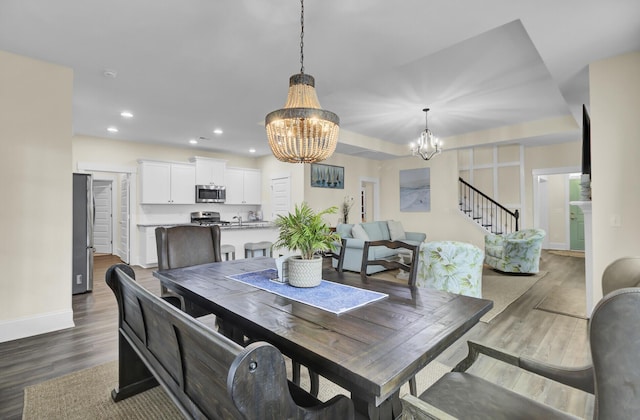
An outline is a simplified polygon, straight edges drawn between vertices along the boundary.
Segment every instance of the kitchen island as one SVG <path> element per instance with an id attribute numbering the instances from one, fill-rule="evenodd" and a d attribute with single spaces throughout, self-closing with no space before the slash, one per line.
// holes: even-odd
<path id="1" fill-rule="evenodd" d="M 233 223 L 226 225 L 220 226 L 221 232 L 221 244 L 226 244 L 233 245 L 236 249 L 236 259 L 244 258 L 244 244 L 247 242 L 276 241 L 278 234 L 277 228 L 271 222 L 265 221 L 253 221 L 251 222 Z M 143 223 L 137 225 L 138 229 L 140 249 L 139 250 L 139 265 L 144 268 L 157 267 L 157 254 L 155 236 L 155 229 L 158 227 L 169 227 L 188 224 L 193 225 L 190 223 Z M 285 253 L 281 253 L 274 252 L 274 256 Z"/>

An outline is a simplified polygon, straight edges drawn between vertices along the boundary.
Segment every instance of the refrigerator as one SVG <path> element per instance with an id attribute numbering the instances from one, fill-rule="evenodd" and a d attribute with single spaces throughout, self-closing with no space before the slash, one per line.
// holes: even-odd
<path id="1" fill-rule="evenodd" d="M 91 174 L 85 174 L 73 173 L 73 231 L 72 294 L 77 294 L 89 292 L 93 289 L 93 262 L 94 254 L 93 229 L 95 220 L 94 209 L 94 203 L 92 187 L 92 178 Z"/>

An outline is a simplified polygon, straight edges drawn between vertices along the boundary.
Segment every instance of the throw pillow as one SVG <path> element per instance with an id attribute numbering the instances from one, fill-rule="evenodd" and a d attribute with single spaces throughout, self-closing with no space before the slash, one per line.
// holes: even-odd
<path id="1" fill-rule="evenodd" d="M 336 228 L 336 233 L 342 238 L 351 238 L 353 237 L 351 232 L 354 225 L 352 224 L 338 224 Z"/>
<path id="2" fill-rule="evenodd" d="M 399 221 L 395 221 L 391 220 L 387 222 L 390 234 L 390 239 L 393 241 L 400 240 L 404 240 L 406 239 L 406 235 L 401 222 Z"/>
<path id="3" fill-rule="evenodd" d="M 369 236 L 360 224 L 355 224 L 357 225 L 354 225 L 351 232 L 354 238 L 361 239 L 367 241 L 369 241 Z"/>

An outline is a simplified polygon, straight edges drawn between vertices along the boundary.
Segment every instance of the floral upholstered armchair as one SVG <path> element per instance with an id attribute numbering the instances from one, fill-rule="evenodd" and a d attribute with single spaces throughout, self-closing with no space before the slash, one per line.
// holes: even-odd
<path id="1" fill-rule="evenodd" d="M 537 273 L 539 270 L 539 263 L 543 240 L 546 234 L 544 230 L 540 229 L 526 229 L 503 235 L 489 235 L 485 236 L 485 262 L 492 267 L 502 272 L 517 273 Z"/>
<path id="2" fill-rule="evenodd" d="M 452 241 L 441 241 L 439 242 L 425 242 L 420 245 L 416 282 L 417 287 L 429 287 L 458 294 L 482 298 L 482 274 L 484 254 L 482 250 L 471 244 Z"/>

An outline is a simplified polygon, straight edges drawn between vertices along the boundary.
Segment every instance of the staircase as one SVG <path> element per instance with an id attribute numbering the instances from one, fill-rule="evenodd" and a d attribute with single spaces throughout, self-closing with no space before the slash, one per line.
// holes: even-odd
<path id="1" fill-rule="evenodd" d="M 519 230 L 518 224 L 519 216 L 518 209 L 512 212 L 459 177 L 459 201 L 460 211 L 467 215 L 471 219 L 480 225 L 487 231 L 493 234 L 502 234 L 514 232 Z"/>

